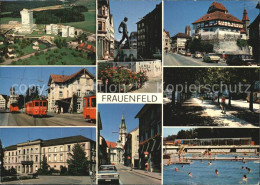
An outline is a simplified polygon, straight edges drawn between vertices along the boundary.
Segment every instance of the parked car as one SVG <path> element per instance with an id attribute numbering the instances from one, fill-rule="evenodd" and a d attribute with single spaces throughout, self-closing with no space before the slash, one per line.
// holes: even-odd
<path id="1" fill-rule="evenodd" d="M 240 54 L 236 55 L 228 55 L 226 58 L 226 63 L 229 65 L 234 65 L 232 66 L 240 65 L 244 65 L 248 66 L 255 65 L 257 64 L 256 60 L 253 59 L 252 55 L 243 54 Z"/>
<path id="2" fill-rule="evenodd" d="M 184 55 L 185 55 L 185 51 L 183 50 L 179 50 L 179 54 Z"/>
<path id="3" fill-rule="evenodd" d="M 218 63 L 220 61 L 220 57 L 216 54 L 214 53 L 209 53 L 205 55 L 204 54 L 203 61 L 206 62 L 214 62 Z"/>
<path id="4" fill-rule="evenodd" d="M 113 165 L 101 165 L 99 168 L 97 178 L 98 184 L 119 184 L 119 173 L 117 171 L 116 167 Z"/>
<path id="5" fill-rule="evenodd" d="M 191 56 L 191 52 L 187 51 L 186 53 L 185 51 L 185 56 Z"/>
<path id="6" fill-rule="evenodd" d="M 195 52 L 194 57 L 195 58 L 202 58 L 202 54 L 199 52 Z"/>

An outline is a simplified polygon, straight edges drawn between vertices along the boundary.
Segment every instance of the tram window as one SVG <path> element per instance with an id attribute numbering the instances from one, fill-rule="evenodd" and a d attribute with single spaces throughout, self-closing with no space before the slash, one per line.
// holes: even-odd
<path id="1" fill-rule="evenodd" d="M 87 107 L 90 107 L 90 101 L 89 100 L 91 99 L 87 98 Z"/>
<path id="2" fill-rule="evenodd" d="M 40 102 L 40 106 L 42 106 L 42 102 Z"/>
<path id="3" fill-rule="evenodd" d="M 83 102 L 83 107 L 86 107 L 86 99 L 84 99 Z"/>
<path id="4" fill-rule="evenodd" d="M 96 98 L 92 98 L 92 103 L 91 101 L 92 105 L 91 103 L 92 107 L 96 107 Z"/>
<path id="5" fill-rule="evenodd" d="M 35 106 L 39 106 L 39 102 L 35 102 Z"/>
<path id="6" fill-rule="evenodd" d="M 47 102 L 43 102 L 43 106 L 47 106 Z"/>

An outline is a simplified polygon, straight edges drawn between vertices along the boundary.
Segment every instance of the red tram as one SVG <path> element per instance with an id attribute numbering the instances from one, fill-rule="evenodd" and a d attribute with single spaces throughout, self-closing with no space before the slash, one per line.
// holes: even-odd
<path id="1" fill-rule="evenodd" d="M 33 100 L 25 104 L 25 113 L 29 115 L 36 116 L 46 116 L 47 114 L 47 100 Z"/>
<path id="2" fill-rule="evenodd" d="M 83 98 L 83 115 L 84 119 L 87 119 L 85 120 L 96 122 L 96 95 L 89 95 L 91 96 L 87 96 Z"/>
<path id="3" fill-rule="evenodd" d="M 10 105 L 10 111 L 11 113 L 15 113 L 19 112 L 19 108 L 17 104 L 14 103 Z"/>

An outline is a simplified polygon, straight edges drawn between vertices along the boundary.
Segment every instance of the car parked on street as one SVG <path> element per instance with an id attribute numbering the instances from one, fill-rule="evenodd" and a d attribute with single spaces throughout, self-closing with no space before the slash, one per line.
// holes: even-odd
<path id="1" fill-rule="evenodd" d="M 253 55 L 243 54 L 240 54 L 236 55 L 228 55 L 226 58 L 226 63 L 229 65 L 238 66 L 243 65 L 248 66 L 257 65 L 256 59 L 255 61 L 252 56 Z"/>
<path id="2" fill-rule="evenodd" d="M 214 53 L 209 53 L 205 55 L 204 54 L 203 61 L 206 62 L 214 62 L 218 63 L 220 61 L 220 57 L 216 54 Z"/>
<path id="3" fill-rule="evenodd" d="M 196 51 L 194 55 L 194 58 L 202 58 L 202 54 L 200 52 Z"/>
<path id="4" fill-rule="evenodd" d="M 178 53 L 182 55 L 185 55 L 186 51 L 185 53 L 185 50 L 179 50 Z"/>
<path id="5" fill-rule="evenodd" d="M 191 56 L 191 52 L 187 51 L 185 52 L 185 56 L 189 56 L 190 57 Z"/>
<path id="6" fill-rule="evenodd" d="M 98 172 L 97 179 L 98 184 L 119 184 L 119 173 L 117 171 L 116 167 L 113 165 L 101 165 L 99 168 Z"/>

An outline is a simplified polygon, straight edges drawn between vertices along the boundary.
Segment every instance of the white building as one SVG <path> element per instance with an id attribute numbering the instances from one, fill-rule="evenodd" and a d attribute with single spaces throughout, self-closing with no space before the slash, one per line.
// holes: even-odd
<path id="1" fill-rule="evenodd" d="M 33 23 L 33 12 L 27 9 L 22 9 L 24 10 L 20 11 L 21 16 L 22 24 L 21 28 L 18 31 L 19 33 L 28 34 L 32 33 L 34 28 L 37 26 L 34 24 Z"/>
<path id="2" fill-rule="evenodd" d="M 7 109 L 8 97 L 7 95 L 0 95 L 0 110 L 6 110 Z"/>
<path id="3" fill-rule="evenodd" d="M 44 140 L 38 139 L 33 141 L 29 141 L 6 147 L 4 151 L 4 157 L 3 166 L 7 169 L 15 168 L 18 174 L 29 174 L 36 173 L 40 166 L 44 156 L 46 157 L 48 165 L 56 170 L 60 170 L 62 166 L 68 168 L 67 160 L 69 159 L 72 152 L 73 146 L 77 143 L 81 145 L 85 152 L 87 157 L 90 162 L 90 170 L 95 171 L 96 155 L 96 142 L 88 138 L 78 135 L 80 136 L 73 136 L 64 138 L 60 138 L 48 140 Z"/>
<path id="4" fill-rule="evenodd" d="M 69 27 L 69 37 L 70 37 L 74 38 L 75 36 L 75 28 L 73 27 Z"/>
<path id="5" fill-rule="evenodd" d="M 69 26 L 63 26 L 62 29 L 62 37 L 68 37 L 69 35 Z"/>
<path id="6" fill-rule="evenodd" d="M 51 74 L 49 78 L 48 87 L 49 85 L 48 94 L 48 112 L 68 112 L 72 110 L 73 106 L 73 95 L 77 95 L 77 112 L 80 112 L 79 113 L 83 111 L 83 97 L 90 91 L 94 91 L 95 89 L 95 76 L 89 72 L 86 68 L 84 68 L 79 71 L 71 75 L 59 75 Z"/>
<path id="7" fill-rule="evenodd" d="M 190 40 L 191 38 L 190 36 L 184 33 L 178 33 L 172 37 L 172 46 L 171 46 L 174 52 L 177 52 L 181 50 L 185 50 L 185 48 L 187 40 Z"/>

